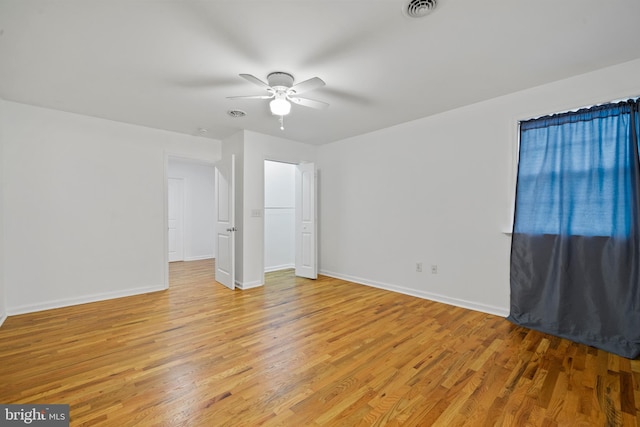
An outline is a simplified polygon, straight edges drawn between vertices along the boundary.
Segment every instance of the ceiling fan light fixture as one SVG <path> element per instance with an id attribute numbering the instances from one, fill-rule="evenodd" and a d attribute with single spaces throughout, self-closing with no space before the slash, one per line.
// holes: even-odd
<path id="1" fill-rule="evenodd" d="M 267 77 L 268 84 L 251 74 L 240 74 L 241 77 L 268 92 L 269 95 L 230 96 L 229 99 L 251 99 L 270 100 L 269 105 L 272 115 L 279 116 L 280 129 L 284 131 L 284 116 L 288 115 L 291 111 L 292 103 L 303 106 L 322 110 L 327 108 L 330 105 L 325 102 L 297 96 L 300 94 L 325 86 L 325 82 L 318 77 L 311 78 L 294 85 L 294 79 L 292 75 L 284 72 L 272 72 Z"/>
<path id="2" fill-rule="evenodd" d="M 286 99 L 277 97 L 270 102 L 270 110 L 273 115 L 284 116 L 289 114 L 291 109 L 291 105 Z"/>

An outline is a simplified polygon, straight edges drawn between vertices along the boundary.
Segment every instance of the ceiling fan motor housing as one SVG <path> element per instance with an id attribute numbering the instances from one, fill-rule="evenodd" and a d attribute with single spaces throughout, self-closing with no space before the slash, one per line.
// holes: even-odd
<path id="1" fill-rule="evenodd" d="M 267 77 L 268 84 L 273 88 L 281 87 L 288 88 L 293 86 L 294 79 L 292 75 L 287 73 L 281 72 L 272 72 Z"/>

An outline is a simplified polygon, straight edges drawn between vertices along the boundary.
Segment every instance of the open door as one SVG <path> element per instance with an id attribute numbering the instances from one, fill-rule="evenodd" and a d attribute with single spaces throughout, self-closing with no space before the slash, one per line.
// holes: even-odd
<path id="1" fill-rule="evenodd" d="M 312 163 L 297 164 L 296 175 L 296 233 L 295 237 L 296 245 L 295 268 L 295 275 L 313 279 L 317 279 L 317 232 L 316 189 L 316 176 L 315 165 Z"/>
<path id="2" fill-rule="evenodd" d="M 232 155 L 230 161 L 220 161 L 216 166 L 216 196 L 217 214 L 218 214 L 216 235 L 217 245 L 217 254 L 215 274 L 215 280 L 225 286 L 231 289 L 235 289 L 235 179 L 235 155 Z"/>

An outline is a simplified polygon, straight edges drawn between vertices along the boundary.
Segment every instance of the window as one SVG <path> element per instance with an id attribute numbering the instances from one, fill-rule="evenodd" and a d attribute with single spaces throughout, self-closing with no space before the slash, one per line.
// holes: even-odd
<path id="1" fill-rule="evenodd" d="M 633 147 L 629 142 L 631 111 L 628 103 L 606 105 L 522 122 L 520 129 L 520 156 L 518 174 L 514 233 L 543 234 L 560 234 L 594 236 L 628 235 L 630 231 L 634 181 L 631 162 L 637 161 Z"/>

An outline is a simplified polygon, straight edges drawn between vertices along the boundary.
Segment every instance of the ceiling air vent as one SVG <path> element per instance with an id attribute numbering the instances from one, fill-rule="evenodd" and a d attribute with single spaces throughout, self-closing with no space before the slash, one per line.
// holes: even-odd
<path id="1" fill-rule="evenodd" d="M 241 110 L 230 110 L 226 113 L 230 116 L 234 118 L 238 118 L 243 117 L 247 115 L 247 113 Z"/>
<path id="2" fill-rule="evenodd" d="M 429 14 L 436 8 L 437 4 L 437 0 L 409 0 L 404 7 L 404 13 L 408 16 L 414 18 L 418 18 L 423 17 Z"/>

